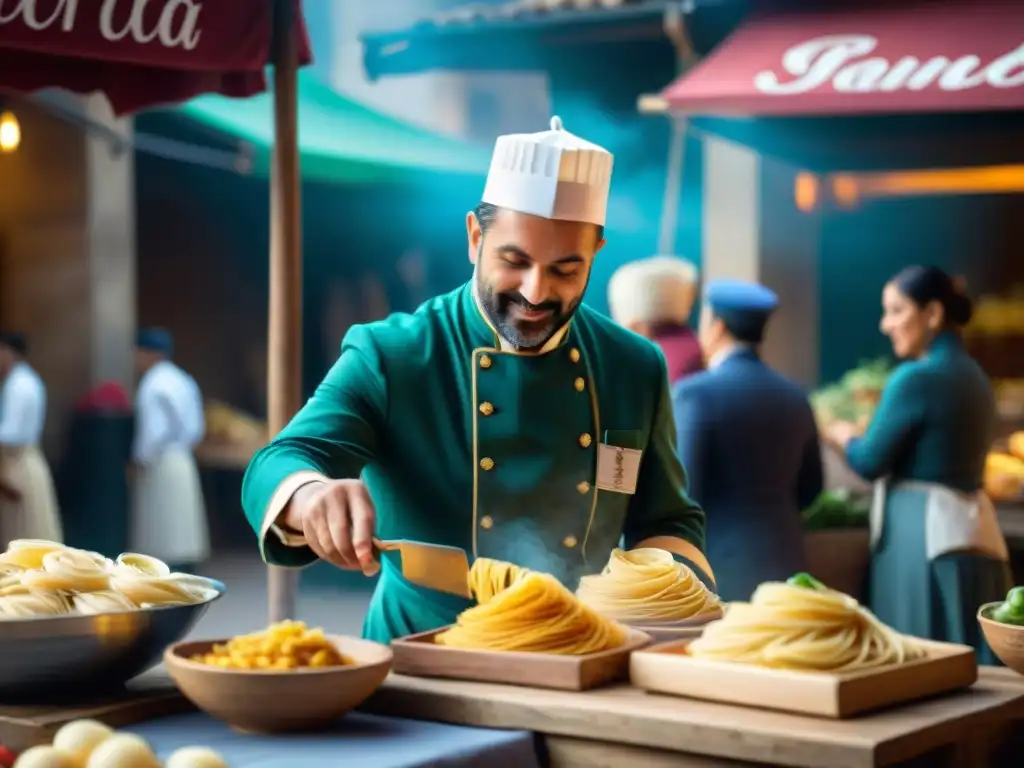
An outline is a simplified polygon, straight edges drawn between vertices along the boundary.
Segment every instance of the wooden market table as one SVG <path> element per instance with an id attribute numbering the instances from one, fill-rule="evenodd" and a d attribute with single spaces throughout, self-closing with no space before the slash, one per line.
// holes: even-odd
<path id="1" fill-rule="evenodd" d="M 672 766 L 782 765 L 809 768 L 870 768 L 905 764 L 973 768 L 999 764 L 993 746 L 1020 754 L 1006 745 L 1014 726 L 1024 719 L 1024 678 L 1008 670 L 982 666 L 978 683 L 970 690 L 842 722 L 651 694 L 623 685 L 581 693 L 549 691 L 491 684 L 392 676 L 363 708 L 365 712 L 475 726 L 529 730 L 543 735 L 552 768 L 665 768 Z"/>
<path id="2" fill-rule="evenodd" d="M 982 667 L 977 685 L 966 691 L 854 719 L 838 721 L 772 712 L 645 693 L 624 684 L 582 693 L 392 675 L 360 711 L 372 715 L 537 733 L 551 768 L 647 768 L 776 765 L 809 768 L 869 768 L 901 765 L 976 768 L 1005 765 L 1020 768 L 1022 722 L 1024 718 L 1024 678 L 1008 670 Z M 172 727 L 190 707 L 166 677 L 157 673 L 140 678 L 139 698 L 97 707 L 52 709 L 24 708 L 0 710 L 0 738 L 19 749 L 48 741 L 64 721 L 90 716 L 126 729 L 144 721 L 147 727 Z M 345 728 L 317 736 L 345 747 Z M 199 727 L 188 719 L 189 732 Z M 999 754 L 1008 754 L 1011 759 L 1000 761 Z"/>

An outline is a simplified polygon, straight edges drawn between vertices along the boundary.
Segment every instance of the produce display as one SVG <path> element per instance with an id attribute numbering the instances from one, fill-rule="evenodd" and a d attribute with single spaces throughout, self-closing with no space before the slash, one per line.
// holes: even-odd
<path id="1" fill-rule="evenodd" d="M 823 491 L 812 505 L 802 512 L 804 531 L 816 531 L 868 527 L 871 502 L 870 496 L 857 495 L 847 489 L 839 489 L 832 491 Z"/>
<path id="2" fill-rule="evenodd" d="M 227 669 L 285 671 L 299 669 L 336 667 L 345 665 L 346 661 L 320 628 L 310 629 L 301 621 L 284 621 L 272 625 L 264 630 L 230 639 L 227 643 L 214 645 L 209 652 L 192 656 L 189 660 Z"/>
<path id="3" fill-rule="evenodd" d="M 721 606 L 719 598 L 707 589 L 690 568 L 676 561 L 669 552 L 660 549 L 645 548 L 629 551 L 613 550 L 609 561 L 601 574 L 582 577 L 576 595 L 580 601 L 604 616 L 618 621 L 636 623 L 681 621 L 717 612 Z"/>
<path id="4" fill-rule="evenodd" d="M 209 580 L 189 574 L 171 572 L 169 567 L 159 559 L 136 553 L 124 553 L 113 561 L 97 553 L 73 548 L 47 540 L 14 540 L 0 556 L 0 621 L 70 614 L 96 614 L 128 611 L 174 605 L 197 604 L 211 599 L 218 593 Z"/>
<path id="5" fill-rule="evenodd" d="M 1004 601 L 991 610 L 987 617 L 1000 623 L 1017 626 L 1024 626 L 1024 587 L 1017 586 L 1010 589 Z"/>
<path id="6" fill-rule="evenodd" d="M 923 658 L 926 653 L 922 644 L 887 627 L 852 597 L 826 587 L 808 574 L 798 574 L 784 583 L 771 582 L 762 584 L 755 591 L 749 603 L 735 602 L 727 604 L 724 618 L 708 625 L 702 636 L 688 645 L 688 653 L 696 659 L 754 665 L 771 668 L 811 671 L 847 672 L 897 664 Z"/>
<path id="7" fill-rule="evenodd" d="M 1024 332 L 1024 285 L 1018 285 L 1011 288 L 1007 297 L 988 294 L 979 296 L 975 303 L 971 322 L 965 329 L 965 336 L 985 336 L 994 337 L 1019 335 Z"/>
<path id="8" fill-rule="evenodd" d="M 991 380 L 996 402 L 997 413 L 1002 419 L 1015 420 L 1024 419 L 1024 379 L 1018 378 L 1001 378 Z"/>
<path id="9" fill-rule="evenodd" d="M 224 403 L 216 401 L 210 401 L 205 408 L 206 440 L 210 442 L 240 445 L 259 444 L 267 441 L 269 433 L 266 423 Z"/>
<path id="10" fill-rule="evenodd" d="M 584 604 L 570 591 L 552 576 L 527 570 L 506 562 L 480 558 L 474 562 L 468 578 L 470 592 L 478 604 L 460 614 L 454 626 L 436 636 L 435 643 L 450 647 L 471 650 L 510 651 L 571 655 L 585 655 L 621 647 L 627 641 L 627 630 L 616 622 L 603 616 Z"/>
<path id="11" fill-rule="evenodd" d="M 992 499 L 999 501 L 1010 501 L 1019 499 L 1024 489 L 1024 461 L 1011 454 L 993 450 L 986 458 L 983 481 L 985 493 Z"/>
<path id="12" fill-rule="evenodd" d="M 229 768 L 224 759 L 213 750 L 203 747 L 185 747 L 176 751 L 162 764 L 145 739 L 132 734 L 117 733 L 102 723 L 92 720 L 77 720 L 62 726 L 53 737 L 52 744 L 33 747 L 21 753 L 13 763 L 14 768 Z"/>
<path id="13" fill-rule="evenodd" d="M 839 381 L 812 394 L 810 400 L 819 424 L 824 425 L 837 421 L 845 421 L 856 424 L 866 424 L 872 416 L 887 382 L 891 369 L 890 362 L 885 357 L 872 361 L 867 361 L 846 373 Z"/>

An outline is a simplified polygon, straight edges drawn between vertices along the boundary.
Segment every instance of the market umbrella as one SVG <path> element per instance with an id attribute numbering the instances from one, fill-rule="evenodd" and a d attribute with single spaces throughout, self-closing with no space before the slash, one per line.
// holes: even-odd
<path id="1" fill-rule="evenodd" d="M 220 0 L 215 3 L 198 0 L 17 0 L 0 6 L 0 91 L 27 93 L 52 86 L 80 93 L 104 92 L 118 115 L 207 93 L 244 97 L 266 90 L 265 65 L 274 64 L 274 122 L 276 142 L 271 173 L 270 280 L 268 352 L 268 421 L 272 434 L 282 428 L 301 404 L 301 249 L 299 153 L 297 147 L 297 72 L 312 58 L 299 0 Z M 280 620 L 292 612 L 297 582 L 292 572 L 272 567 L 270 575 L 271 621 Z"/>

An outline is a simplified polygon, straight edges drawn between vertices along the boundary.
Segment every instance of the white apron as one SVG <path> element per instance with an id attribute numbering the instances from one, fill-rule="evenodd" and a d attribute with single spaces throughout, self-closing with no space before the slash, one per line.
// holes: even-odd
<path id="1" fill-rule="evenodd" d="M 984 492 L 964 493 L 939 484 L 919 481 L 903 481 L 891 485 L 886 478 L 875 482 L 870 518 L 871 550 L 875 549 L 882 533 L 887 498 L 890 491 L 901 490 L 914 490 L 926 494 L 926 551 L 929 562 L 947 554 L 970 552 L 988 556 L 1004 562 L 1009 561 L 1009 551 L 999 524 L 995 508 L 988 496 Z"/>
<path id="2" fill-rule="evenodd" d="M 0 472 L 4 481 L 21 493 L 21 499 L 14 502 L 0 497 L 0 546 L 4 547 L 11 541 L 17 539 L 42 539 L 63 543 L 63 534 L 55 487 L 47 461 L 41 450 L 36 445 L 17 448 L 10 447 L 0 450 Z"/>
<path id="3" fill-rule="evenodd" d="M 151 465 L 137 467 L 133 491 L 132 550 L 155 557 L 171 565 L 201 563 L 210 555 L 209 534 L 199 472 L 193 455 L 181 449 L 172 449 L 157 457 Z"/>

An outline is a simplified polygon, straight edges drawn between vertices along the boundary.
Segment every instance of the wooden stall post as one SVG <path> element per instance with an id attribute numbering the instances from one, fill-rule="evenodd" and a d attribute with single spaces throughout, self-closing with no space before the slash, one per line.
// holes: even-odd
<path id="1" fill-rule="evenodd" d="M 302 278 L 301 183 L 298 141 L 298 43 L 295 33 L 295 10 L 292 0 L 276 0 L 275 5 L 274 85 L 274 114 L 275 136 L 270 183 L 271 202 L 268 343 L 268 426 L 271 435 L 275 435 L 284 427 L 301 405 L 302 381 Z M 298 570 L 269 566 L 268 580 L 269 621 L 276 622 L 294 617 L 298 587 Z"/>

